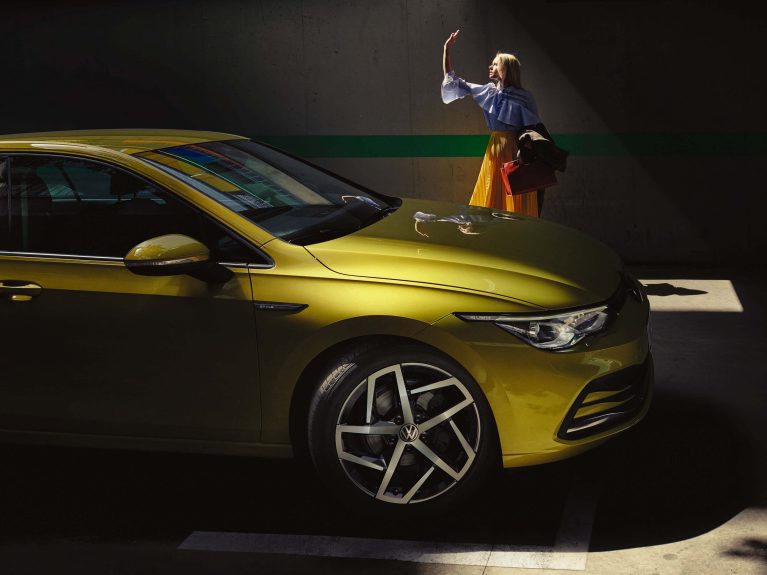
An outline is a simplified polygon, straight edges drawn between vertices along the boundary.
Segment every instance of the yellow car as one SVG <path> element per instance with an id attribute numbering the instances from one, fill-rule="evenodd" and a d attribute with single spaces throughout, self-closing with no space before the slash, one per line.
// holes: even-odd
<path id="1" fill-rule="evenodd" d="M 231 134 L 185 131 L 105 130 L 11 135 L 0 137 L 0 323 L 1 327 L 0 434 L 5 440 L 280 457 L 307 454 L 332 493 L 358 509 L 438 511 L 466 498 L 495 468 L 537 464 L 568 457 L 598 444 L 640 421 L 649 406 L 653 375 L 647 332 L 648 304 L 641 287 L 607 246 L 581 233 L 553 223 L 482 208 L 386 196 L 364 188 L 271 147 Z"/>

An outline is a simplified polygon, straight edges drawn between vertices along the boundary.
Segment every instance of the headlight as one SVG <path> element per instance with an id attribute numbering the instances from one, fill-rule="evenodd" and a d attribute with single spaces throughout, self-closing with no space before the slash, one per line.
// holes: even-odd
<path id="1" fill-rule="evenodd" d="M 457 317 L 466 321 L 474 321 L 491 322 L 533 346 L 540 349 L 551 350 L 562 350 L 573 346 L 589 335 L 600 331 L 605 328 L 609 317 L 606 305 L 599 307 L 558 314 L 531 316 L 455 313 Z"/>

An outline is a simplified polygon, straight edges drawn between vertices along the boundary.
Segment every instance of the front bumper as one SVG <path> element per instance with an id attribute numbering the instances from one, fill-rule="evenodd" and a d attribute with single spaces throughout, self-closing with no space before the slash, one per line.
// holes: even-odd
<path id="1" fill-rule="evenodd" d="M 463 321 L 455 317 L 444 318 L 432 327 L 449 336 L 432 340 L 468 369 L 485 393 L 495 418 L 505 467 L 525 466 L 564 459 L 591 448 L 639 422 L 648 410 L 652 394 L 653 370 L 647 327 L 650 306 L 644 297 L 627 297 L 621 303 L 619 313 L 604 331 L 586 338 L 571 349 L 559 352 L 543 351 L 522 342 L 492 323 Z"/>
<path id="2" fill-rule="evenodd" d="M 630 422 L 642 413 L 649 401 L 653 376 L 653 364 L 652 355 L 648 353 L 647 359 L 641 364 L 631 366 L 598 378 L 588 383 L 580 393 L 568 412 L 557 434 L 558 439 L 569 441 L 588 438 L 619 427 L 623 424 Z"/>

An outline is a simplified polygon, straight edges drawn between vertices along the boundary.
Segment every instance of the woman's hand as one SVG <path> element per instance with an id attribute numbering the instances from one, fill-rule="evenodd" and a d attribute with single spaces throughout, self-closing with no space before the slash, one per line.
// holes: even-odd
<path id="1" fill-rule="evenodd" d="M 449 38 L 445 41 L 443 53 L 443 74 L 446 75 L 452 71 L 452 67 L 450 55 L 450 50 L 452 46 L 456 41 L 461 30 L 456 30 L 455 32 L 451 33 Z"/>
<path id="2" fill-rule="evenodd" d="M 451 33 L 449 38 L 445 41 L 444 47 L 445 49 L 449 49 L 456 41 L 460 32 L 460 30 L 456 30 L 455 32 Z"/>

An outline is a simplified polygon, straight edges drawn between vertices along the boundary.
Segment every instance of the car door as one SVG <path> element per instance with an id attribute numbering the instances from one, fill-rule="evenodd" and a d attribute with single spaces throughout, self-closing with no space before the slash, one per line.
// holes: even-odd
<path id="1" fill-rule="evenodd" d="M 261 254 L 202 213 L 158 186 L 120 168 L 89 159 L 52 155 L 17 154 L 0 157 L 0 316 L 2 371 L 0 382 L 0 430 L 224 441 L 257 441 L 260 433 L 260 408 L 255 323 L 248 266 L 268 265 Z M 215 257 L 227 263 L 234 276 L 224 284 L 210 284 L 186 275 L 146 277 L 131 273 L 121 259 L 131 247 L 149 238 L 171 233 L 185 234 L 206 243 Z"/>

